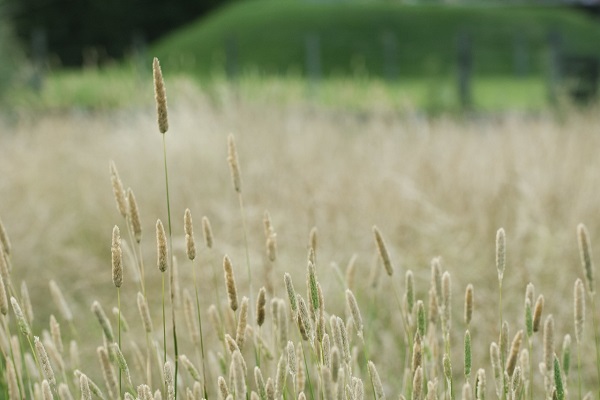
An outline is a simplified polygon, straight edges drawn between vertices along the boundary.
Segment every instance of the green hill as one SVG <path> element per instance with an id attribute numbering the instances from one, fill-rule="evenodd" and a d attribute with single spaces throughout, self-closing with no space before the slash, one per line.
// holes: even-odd
<path id="1" fill-rule="evenodd" d="M 518 52 L 525 55 L 520 60 L 523 71 L 534 74 L 543 73 L 548 57 L 548 36 L 551 31 L 560 32 L 564 54 L 600 54 L 600 22 L 573 10 L 562 8 L 534 8 L 491 6 L 473 7 L 411 6 L 375 2 L 345 3 L 328 2 L 324 3 L 283 0 L 245 0 L 230 5 L 181 29 L 155 44 L 151 50 L 170 71 L 184 71 L 198 74 L 221 73 L 227 68 L 243 71 L 284 74 L 306 72 L 307 48 L 318 49 L 320 70 L 323 75 L 345 75 L 359 73 L 380 76 L 391 74 L 416 76 L 426 74 L 441 74 L 455 70 L 457 35 L 467 33 L 471 39 L 475 72 L 480 75 L 509 74 L 514 72 Z"/>

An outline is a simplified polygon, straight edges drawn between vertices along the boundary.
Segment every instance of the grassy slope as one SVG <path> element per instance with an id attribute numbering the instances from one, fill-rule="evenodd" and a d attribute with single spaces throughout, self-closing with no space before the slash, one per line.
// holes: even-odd
<path id="1" fill-rule="evenodd" d="M 512 72 L 515 35 L 523 34 L 530 52 L 530 69 L 539 73 L 544 67 L 546 37 L 551 29 L 563 31 L 565 47 L 569 52 L 591 52 L 598 55 L 597 44 L 600 39 L 600 30 L 596 24 L 583 15 L 563 9 L 546 8 L 542 9 L 491 7 L 466 8 L 454 7 L 401 6 L 393 4 L 371 3 L 322 4 L 310 2 L 256 0 L 236 3 L 186 27 L 156 44 L 151 50 L 170 69 L 177 68 L 198 73 L 221 70 L 225 63 L 225 47 L 234 40 L 237 48 L 237 56 L 241 70 L 255 68 L 262 72 L 299 72 L 305 69 L 305 41 L 308 34 L 319 34 L 324 74 L 366 72 L 382 75 L 385 68 L 383 58 L 383 36 L 390 33 L 396 40 L 398 69 L 402 74 L 443 73 L 451 70 L 455 59 L 456 35 L 462 31 L 470 32 L 474 42 L 476 71 L 482 73 L 506 74 Z"/>

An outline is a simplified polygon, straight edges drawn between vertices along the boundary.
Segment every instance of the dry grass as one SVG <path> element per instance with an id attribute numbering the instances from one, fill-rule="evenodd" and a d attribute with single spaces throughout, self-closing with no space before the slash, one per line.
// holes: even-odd
<path id="1" fill-rule="evenodd" d="M 189 208 L 196 217 L 208 216 L 213 230 L 213 249 L 197 245 L 196 265 L 203 314 L 216 301 L 212 274 L 219 273 L 219 284 L 224 285 L 220 267 L 225 253 L 231 258 L 240 295 L 248 295 L 248 280 L 243 271 L 246 253 L 236 194 L 231 187 L 227 161 L 227 135 L 233 131 L 243 173 L 249 256 L 253 272 L 274 267 L 274 296 L 287 298 L 282 274 L 289 271 L 299 294 L 306 296 L 304 281 L 311 229 L 318 227 L 317 272 L 328 313 L 345 316 L 344 269 L 353 260 L 352 290 L 361 311 L 369 357 L 375 363 L 385 394 L 397 398 L 403 375 L 402 319 L 391 286 L 403 294 L 405 271 L 413 270 L 415 298 L 427 304 L 432 257 L 442 256 L 442 269 L 451 272 L 453 305 L 451 355 L 457 397 L 462 386 L 464 311 L 460 300 L 469 282 L 474 286 L 471 325 L 473 371 L 486 368 L 488 397 L 495 391 L 488 346 L 498 339 L 498 272 L 495 266 L 495 236 L 501 226 L 506 231 L 506 254 L 503 281 L 503 314 L 513 337 L 524 325 L 525 284 L 535 282 L 535 292 L 547 295 L 543 315 L 553 315 L 556 353 L 565 334 L 574 334 L 572 293 L 575 280 L 583 277 L 577 242 L 577 223 L 586 223 L 592 243 L 600 243 L 600 167 L 599 117 L 575 113 L 559 124 L 548 115 L 528 117 L 514 115 L 471 121 L 440 119 L 432 121 L 377 111 L 360 115 L 324 112 L 302 103 L 294 106 L 238 99 L 230 92 L 223 92 L 218 106 L 200 94 L 184 90 L 169 94 L 169 147 L 171 208 L 175 216 Z M 77 330 L 64 335 L 79 340 L 83 372 L 96 382 L 103 382 L 95 351 L 103 335 L 89 309 L 95 299 L 109 309 L 116 305 L 110 266 L 110 236 L 114 225 L 123 223 L 112 194 L 108 163 L 114 159 L 125 188 L 136 191 L 146 269 L 146 291 L 154 324 L 160 323 L 160 273 L 155 267 L 154 223 L 166 217 L 161 146 L 152 109 L 125 114 L 41 116 L 13 124 L 4 121 L 0 161 L 0 215 L 11 241 L 12 286 L 26 279 L 35 313 L 32 331 L 39 335 L 57 309 L 49 300 L 48 279 L 56 279 L 69 303 Z M 129 341 L 136 340 L 144 352 L 144 334 L 136 303 L 137 285 L 132 260 L 125 257 L 120 309 L 134 330 L 124 334 L 122 350 L 131 365 L 134 355 Z M 192 274 L 187 260 L 183 218 L 174 218 L 174 252 L 179 260 L 180 285 L 189 290 Z M 585 392 L 596 389 L 591 321 L 584 328 L 582 348 Z M 374 224 L 381 230 L 396 273 L 391 277 L 371 273 L 379 261 L 372 230 Z M 209 395 L 217 390 L 218 352 L 224 352 L 213 327 L 208 323 Z M 263 218 L 266 209 L 277 232 L 277 263 L 271 262 L 265 250 Z M 531 356 L 537 386 L 544 387 L 536 364 L 542 360 L 541 334 L 536 332 Z M 263 375 L 274 378 L 280 352 L 264 364 Z M 373 395 L 366 363 L 360 368 L 367 398 Z M 195 356 L 190 338 L 182 338 L 180 354 Z M 251 377 L 255 360 L 249 345 L 243 353 Z M 573 399 L 577 393 L 576 367 L 572 367 L 569 384 Z M 268 338 L 272 336 L 269 313 L 261 334 Z M 134 387 L 146 381 L 132 369 Z M 219 308 L 224 311 L 227 300 L 222 286 Z M 236 322 L 223 315 L 228 334 Z M 299 333 L 290 324 L 288 335 L 297 342 Z M 262 273 L 255 272 L 255 286 L 263 286 Z M 444 387 L 441 362 L 438 390 Z M 315 389 L 319 378 L 310 376 Z M 305 345 L 306 358 L 314 357 Z"/>

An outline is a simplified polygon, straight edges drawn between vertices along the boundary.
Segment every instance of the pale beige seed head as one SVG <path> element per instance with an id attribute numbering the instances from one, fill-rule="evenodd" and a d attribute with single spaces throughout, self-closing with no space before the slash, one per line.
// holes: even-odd
<path id="1" fill-rule="evenodd" d="M 173 371 L 170 361 L 167 361 L 164 365 L 163 371 L 164 375 L 164 381 L 166 386 L 167 394 L 167 400 L 175 400 L 175 389 Z"/>
<path id="2" fill-rule="evenodd" d="M 296 352 L 294 344 L 292 341 L 288 341 L 286 348 L 287 358 L 287 369 L 290 374 L 294 377 L 296 376 L 297 371 Z"/>
<path id="3" fill-rule="evenodd" d="M 211 225 L 209 219 L 205 216 L 203 216 L 202 221 L 203 231 L 204 241 L 207 248 L 212 248 L 213 244 L 213 235 Z"/>
<path id="4" fill-rule="evenodd" d="M 553 368 L 554 346 L 554 320 L 552 315 L 547 315 L 544 325 L 543 340 L 543 359 L 546 366 L 547 371 L 551 371 Z"/>
<path id="5" fill-rule="evenodd" d="M 542 314 L 544 306 L 544 296 L 540 294 L 535 304 L 533 316 L 533 332 L 538 332 L 540 327 Z"/>
<path id="6" fill-rule="evenodd" d="M 301 392 L 304 390 L 306 381 L 306 373 L 304 361 L 304 355 L 302 345 L 299 341 L 296 347 L 296 363 L 297 361 L 296 369 L 297 373 L 296 374 L 296 391 Z"/>
<path id="7" fill-rule="evenodd" d="M 259 327 L 263 325 L 265 319 L 266 311 L 265 313 L 266 301 L 266 291 L 265 287 L 261 287 L 258 294 L 256 308 L 256 320 L 257 324 Z"/>
<path id="8" fill-rule="evenodd" d="M 296 294 L 290 274 L 286 272 L 284 275 L 284 280 L 289 300 L 292 313 L 292 317 L 295 319 L 298 311 Z"/>
<path id="9" fill-rule="evenodd" d="M 375 400 L 385 399 L 385 395 L 382 383 L 374 363 L 372 361 L 368 361 L 368 369 L 371 380 L 375 394 Z"/>
<path id="10" fill-rule="evenodd" d="M 245 378 L 245 363 L 242 355 L 239 351 L 235 351 L 232 356 L 231 370 L 233 374 L 233 386 L 235 391 L 235 395 L 237 399 L 246 399 L 247 388 Z"/>
<path id="11" fill-rule="evenodd" d="M 485 399 L 486 387 L 486 379 L 485 370 L 482 368 L 480 368 L 477 373 L 476 395 L 476 399 L 479 400 L 483 400 Z"/>
<path id="12" fill-rule="evenodd" d="M 80 388 L 81 394 L 81 400 L 92 400 L 92 396 L 88 379 L 86 375 L 84 374 L 80 374 L 79 379 Z"/>
<path id="13" fill-rule="evenodd" d="M 231 177 L 233 186 L 236 192 L 241 193 L 242 186 L 241 179 L 238 156 L 234 137 L 231 133 L 228 137 L 228 156 L 227 160 L 230 168 Z"/>
<path id="14" fill-rule="evenodd" d="M 323 399 L 326 400 L 335 400 L 334 395 L 334 389 L 332 373 L 327 367 L 323 367 L 321 373 L 322 377 Z"/>
<path id="15" fill-rule="evenodd" d="M 350 289 L 346 289 L 346 299 L 347 305 L 350 310 L 357 332 L 358 336 L 362 338 L 363 336 L 363 322 L 361 314 L 355 297 Z"/>
<path id="16" fill-rule="evenodd" d="M 0 277 L 0 312 L 4 315 L 6 316 L 8 312 L 8 301 L 6 288 L 1 275 Z"/>
<path id="17" fill-rule="evenodd" d="M 310 319 L 309 312 L 306 304 L 303 298 L 299 295 L 297 295 L 298 313 L 298 319 L 301 324 L 301 329 L 304 329 L 309 342 L 312 344 L 314 339 L 314 332 L 311 320 Z"/>
<path id="18" fill-rule="evenodd" d="M 127 195 L 129 210 L 129 222 L 135 239 L 138 244 L 141 242 L 142 235 L 142 231 L 138 205 L 134 194 L 131 188 L 127 188 Z"/>
<path id="19" fill-rule="evenodd" d="M 50 317 L 50 331 L 53 343 L 59 353 L 63 353 L 64 349 L 60 327 L 60 325 L 53 314 Z"/>
<path id="20" fill-rule="evenodd" d="M 20 395 L 17 377 L 14 365 L 11 358 L 6 358 L 6 376 L 7 380 L 8 400 L 20 400 Z"/>
<path id="21" fill-rule="evenodd" d="M 68 304 L 65 299 L 60 289 L 54 280 L 50 280 L 49 284 L 51 295 L 55 304 L 59 310 L 63 318 L 69 322 L 73 321 L 73 315 Z"/>
<path id="22" fill-rule="evenodd" d="M 5 285 L 7 292 L 10 293 L 11 291 L 11 284 L 9 267 L 8 263 L 8 259 L 4 252 L 4 251 L 0 245 L 0 276 L 2 279 Z"/>
<path id="23" fill-rule="evenodd" d="M 224 330 L 222 322 L 220 316 L 216 307 L 213 303 L 208 309 L 209 317 L 217 334 L 218 339 L 221 341 L 224 339 Z"/>
<path id="24" fill-rule="evenodd" d="M 114 285 L 118 288 L 121 287 L 123 280 L 123 263 L 120 232 L 119 228 L 115 225 L 112 232 L 111 254 L 112 258 L 112 277 Z"/>
<path id="25" fill-rule="evenodd" d="M 168 264 L 168 251 L 166 235 L 164 227 L 162 223 L 159 218 L 156 223 L 156 229 L 157 251 L 157 264 L 159 271 L 164 272 L 166 271 Z"/>
<path id="26" fill-rule="evenodd" d="M 310 311 L 311 317 L 314 317 L 314 312 L 319 309 L 319 294 L 317 286 L 317 280 L 315 264 L 310 261 L 309 260 L 307 270 L 307 279 L 308 297 L 310 306 Z"/>
<path id="27" fill-rule="evenodd" d="M 108 351 L 105 347 L 99 346 L 97 349 L 97 354 L 99 358 L 103 377 L 109 394 L 109 398 L 114 398 L 118 396 L 118 384 L 114 369 L 111 363 Z"/>
<path id="28" fill-rule="evenodd" d="M 190 260 L 194 260 L 196 256 L 195 240 L 194 239 L 192 218 L 190 209 L 189 208 L 185 210 L 184 217 L 184 226 L 186 242 L 186 254 Z"/>
<path id="29" fill-rule="evenodd" d="M 449 332 L 451 327 L 451 280 L 450 275 L 447 270 L 442 276 L 442 317 L 443 327 L 445 328 L 445 332 Z"/>
<path id="30" fill-rule="evenodd" d="M 223 261 L 224 274 L 229 303 L 230 308 L 235 312 L 238 308 L 237 287 L 235 281 L 233 269 L 231 261 L 226 254 Z"/>
<path id="31" fill-rule="evenodd" d="M 246 337 L 246 330 L 248 314 L 249 299 L 245 295 L 242 299 L 241 304 L 238 320 L 238 324 L 236 334 L 236 342 L 239 348 L 243 349 L 245 343 Z"/>
<path id="32" fill-rule="evenodd" d="M 276 373 L 275 390 L 275 397 L 279 400 L 281 398 L 284 392 L 285 388 L 285 381 L 287 370 L 287 359 L 283 353 L 280 357 L 277 367 Z"/>
<path id="33" fill-rule="evenodd" d="M 51 386 L 50 384 L 47 380 L 43 380 L 42 385 L 42 399 L 45 400 L 54 400 L 54 395 L 53 397 Z"/>
<path id="34" fill-rule="evenodd" d="M 412 400 L 420 400 L 422 397 L 423 375 L 423 370 L 421 366 L 419 366 L 416 370 L 414 374 L 413 381 L 413 385 Z"/>
<path id="35" fill-rule="evenodd" d="M 589 236 L 587 229 L 584 224 L 579 224 L 577 228 L 578 234 L 578 240 L 580 253 L 580 257 L 587 284 L 588 292 L 591 294 L 595 294 L 595 290 L 593 264 L 591 256 L 591 248 Z"/>
<path id="36" fill-rule="evenodd" d="M 581 279 L 577 279 L 574 286 L 574 316 L 575 336 L 577 343 L 581 343 L 585 318 L 585 302 L 584 285 Z"/>
<path id="37" fill-rule="evenodd" d="M 201 381 L 201 377 L 199 372 L 192 362 L 189 359 L 186 355 L 181 355 L 180 354 L 179 359 L 182 364 L 186 369 L 190 375 L 194 380 L 199 382 Z"/>
<path id="38" fill-rule="evenodd" d="M 272 262 L 275 262 L 277 258 L 277 236 L 275 232 L 271 232 L 267 238 L 266 243 L 266 250 L 268 259 Z"/>
<path id="39" fill-rule="evenodd" d="M 497 396 L 500 397 L 502 393 L 502 381 L 503 377 L 502 366 L 500 358 L 500 351 L 498 346 L 494 341 L 490 346 L 490 356 L 492 365 L 492 369 L 494 376 L 496 391 Z M 479 378 L 479 370 L 478 372 L 478 380 Z"/>
<path id="40" fill-rule="evenodd" d="M 352 379 L 352 391 L 353 399 L 356 400 L 364 400 L 364 386 L 363 382 L 360 378 L 354 377 Z"/>
<path id="41" fill-rule="evenodd" d="M 122 216 L 126 218 L 128 214 L 127 200 L 125 196 L 125 192 L 114 161 L 111 160 L 109 165 L 110 169 L 111 181 L 113 192 L 115 198 L 117 209 Z"/>
<path id="42" fill-rule="evenodd" d="M 499 340 L 500 355 L 503 365 L 506 360 L 508 354 L 509 348 L 509 326 L 506 320 L 501 324 L 501 330 Z"/>
<path id="43" fill-rule="evenodd" d="M 434 286 L 432 286 L 429 291 L 428 313 L 429 321 L 430 323 L 435 324 L 436 324 L 439 316 L 438 297 L 436 294 L 436 291 Z"/>
<path id="44" fill-rule="evenodd" d="M 472 400 L 472 390 L 471 386 L 469 382 L 465 382 L 462 389 L 462 400 Z"/>
<path id="45" fill-rule="evenodd" d="M 473 299 L 474 289 L 472 284 L 468 284 L 466 289 L 465 292 L 465 306 L 464 317 L 465 323 L 468 327 L 469 326 L 472 318 L 473 308 Z"/>
<path id="46" fill-rule="evenodd" d="M 219 376 L 218 378 L 219 398 L 221 400 L 225 400 L 229 395 L 229 389 L 228 389 L 226 381 L 223 377 L 224 376 Z"/>
<path id="47" fill-rule="evenodd" d="M 148 306 L 146 300 L 144 296 L 141 292 L 138 292 L 137 297 L 137 303 L 139 312 L 141 317 L 145 332 L 147 333 L 151 333 L 153 329 L 152 321 L 150 315 Z"/>
<path id="48" fill-rule="evenodd" d="M 106 337 L 109 342 L 115 342 L 112 327 L 110 321 L 107 317 L 102 307 L 98 301 L 94 301 L 92 304 L 91 309 L 97 318 L 100 325 Z"/>
<path id="49" fill-rule="evenodd" d="M 502 281 L 505 268 L 505 246 L 506 248 L 505 232 L 503 228 L 501 228 L 497 231 L 496 238 L 496 266 L 498 274 L 498 278 L 501 283 Z"/>
<path id="50" fill-rule="evenodd" d="M 266 388 L 264 379 L 261 371 L 259 367 L 255 366 L 254 372 L 255 384 L 258 391 L 259 395 L 262 400 L 266 400 Z"/>
<path id="51" fill-rule="evenodd" d="M 373 226 L 372 228 L 375 238 L 378 252 L 388 275 L 391 276 L 393 275 L 393 269 L 388 250 L 384 240 L 377 226 Z"/>
<path id="52" fill-rule="evenodd" d="M 45 348 L 43 344 L 39 339 L 39 337 L 35 336 L 34 341 L 35 349 L 37 354 L 37 358 L 42 368 L 42 373 L 43 371 L 44 376 L 53 387 L 56 385 L 56 381 L 54 373 L 47 353 Z"/>
<path id="53" fill-rule="evenodd" d="M 27 337 L 31 337 L 31 330 L 29 325 L 25 318 L 21 309 L 17 301 L 14 297 L 11 297 L 10 301 L 20 330 L 23 335 Z"/>
<path id="54" fill-rule="evenodd" d="M 22 280 L 21 285 L 21 299 L 23 306 L 23 311 L 26 318 L 29 323 L 32 324 L 34 319 L 33 309 L 28 289 L 26 282 Z"/>
<path id="55" fill-rule="evenodd" d="M 434 257 L 431 262 L 431 285 L 434 289 L 437 297 L 438 304 L 440 303 L 442 294 L 442 269 L 441 265 L 442 261 L 441 257 Z"/>
<path id="56" fill-rule="evenodd" d="M 535 288 L 533 284 L 534 283 L 528 283 L 526 287 L 525 298 L 526 300 L 527 298 L 532 306 L 534 303 L 534 296 Z"/>
<path id="57" fill-rule="evenodd" d="M 514 337 L 511 346 L 507 363 L 506 364 L 506 371 L 510 377 L 512 377 L 517 363 L 520 349 L 524 333 L 523 330 L 519 330 Z"/>
<path id="58" fill-rule="evenodd" d="M 129 369 L 125 358 L 118 344 L 119 343 L 111 343 L 110 345 L 111 353 L 116 359 L 118 367 L 122 373 L 125 379 L 125 384 L 129 387 L 133 387 L 132 383 Z"/>
<path id="59" fill-rule="evenodd" d="M 347 288 L 352 289 L 354 286 L 355 277 L 356 273 L 356 261 L 358 257 L 357 254 L 353 254 L 348 263 L 346 268 L 345 273 L 346 284 Z"/>
<path id="60" fill-rule="evenodd" d="M 153 60 L 153 76 L 155 96 L 156 105 L 157 113 L 157 119 L 159 130 L 162 134 L 166 133 L 168 129 L 168 116 L 166 92 L 162 72 L 158 58 L 155 57 Z"/>

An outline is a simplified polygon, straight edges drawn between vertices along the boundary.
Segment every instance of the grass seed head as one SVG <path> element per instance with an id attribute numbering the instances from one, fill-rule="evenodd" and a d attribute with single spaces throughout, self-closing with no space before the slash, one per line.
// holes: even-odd
<path id="1" fill-rule="evenodd" d="M 227 160 L 229 165 L 232 182 L 234 189 L 237 193 L 241 193 L 242 187 L 241 177 L 238 156 L 234 137 L 231 133 L 228 137 L 228 156 Z"/>
<path id="2" fill-rule="evenodd" d="M 378 252 L 388 275 L 391 276 L 393 275 L 393 267 L 390 258 L 388 250 L 384 240 L 377 226 L 373 226 L 372 228 L 375 238 Z"/>
<path id="3" fill-rule="evenodd" d="M 224 274 L 229 303 L 230 308 L 235 312 L 237 310 L 238 306 L 237 287 L 235 281 L 233 269 L 231 261 L 226 254 L 223 261 Z"/>
<path id="4" fill-rule="evenodd" d="M 121 245 L 121 240 L 119 227 L 115 225 L 113 228 L 112 237 L 111 249 L 112 263 L 112 277 L 114 285 L 118 288 L 120 288 L 123 282 L 123 261 Z"/>
<path id="5" fill-rule="evenodd" d="M 205 216 L 202 218 L 203 234 L 206 247 L 210 249 L 213 245 L 213 237 L 212 228 L 209 219 Z"/>
<path id="6" fill-rule="evenodd" d="M 166 133 L 169 127 L 168 122 L 168 116 L 166 92 L 162 72 L 158 58 L 153 58 L 153 77 L 155 96 L 157 115 L 157 120 L 160 133 L 162 134 Z"/>
<path id="7" fill-rule="evenodd" d="M 157 266 L 159 270 L 164 273 L 166 271 L 168 264 L 168 253 L 167 240 L 165 230 L 163 225 L 160 219 L 156 223 L 156 231 L 157 253 Z"/>
<path id="8" fill-rule="evenodd" d="M 259 327 L 263 325 L 265 319 L 266 311 L 265 313 L 266 301 L 266 291 L 265 287 L 261 287 L 258 294 L 256 308 L 256 320 L 257 324 Z"/>
<path id="9" fill-rule="evenodd" d="M 595 292 L 594 275 L 592 258 L 591 255 L 591 247 L 588 230 L 583 224 L 579 224 L 577 228 L 578 234 L 578 241 L 580 253 L 580 257 L 583 269 L 587 284 L 588 291 L 592 296 Z"/>

